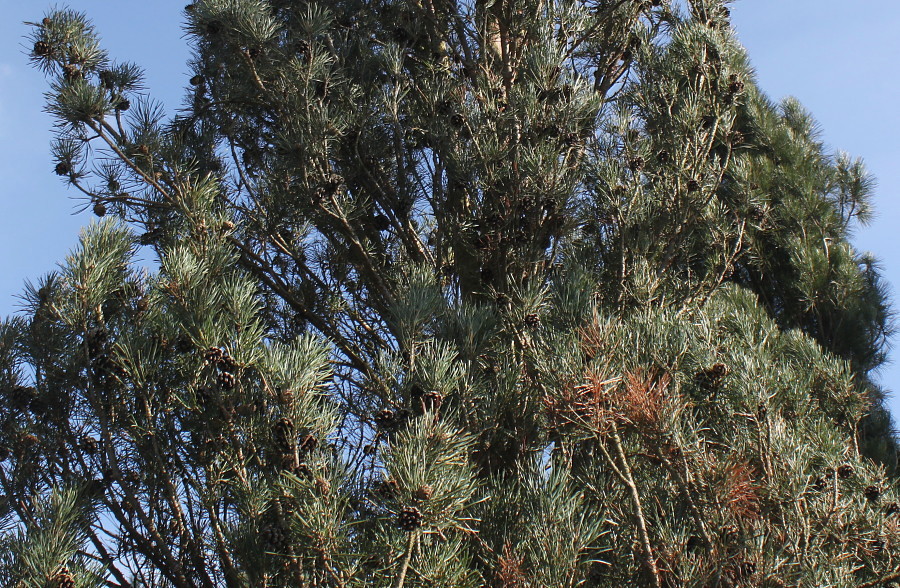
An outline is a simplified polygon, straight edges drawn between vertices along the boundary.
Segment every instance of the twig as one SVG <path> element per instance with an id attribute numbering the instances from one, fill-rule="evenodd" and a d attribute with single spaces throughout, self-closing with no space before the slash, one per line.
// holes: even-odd
<path id="1" fill-rule="evenodd" d="M 415 543 L 416 532 L 410 532 L 409 535 L 407 545 L 399 573 L 395 582 L 392 588 L 403 588 Z"/>
<path id="2" fill-rule="evenodd" d="M 613 471 L 629 491 L 633 506 L 644 557 L 644 564 L 655 588 L 662 588 L 659 572 L 653 553 L 648 530 L 637 486 L 635 482 L 624 450 L 619 432 L 615 422 L 611 422 L 611 436 L 618 461 L 618 467 L 601 439 L 599 444 L 602 452 L 609 462 Z"/>

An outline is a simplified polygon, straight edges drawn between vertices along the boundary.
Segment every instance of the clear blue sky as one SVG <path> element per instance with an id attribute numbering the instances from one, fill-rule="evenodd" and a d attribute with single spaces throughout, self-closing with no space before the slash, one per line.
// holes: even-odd
<path id="1" fill-rule="evenodd" d="M 900 203 L 900 119 L 895 113 L 900 100 L 900 77 L 897 73 L 900 54 L 900 4 L 897 0 L 740 0 L 732 5 L 733 23 L 748 50 L 762 88 L 776 99 L 789 95 L 797 96 L 819 120 L 828 144 L 864 158 L 879 181 L 875 204 L 877 216 L 872 224 L 858 231 L 855 240 L 858 249 L 872 251 L 880 260 L 895 297 L 900 297 Z M 63 258 L 75 242 L 79 228 L 90 220 L 90 213 L 72 214 L 78 204 L 53 172 L 49 156 L 50 118 L 42 112 L 44 80 L 27 64 L 24 20 L 40 21 L 47 2 L 0 0 L 0 149 L 0 252 L 0 316 L 14 312 L 25 279 L 36 279 Z M 137 62 L 146 69 L 148 89 L 172 111 L 178 107 L 187 78 L 187 50 L 180 27 L 181 9 L 187 0 L 70 0 L 66 5 L 91 15 L 113 58 Z M 892 364 L 881 371 L 885 387 L 900 392 L 900 349 Z M 891 400 L 894 417 L 900 422 L 900 397 Z"/>

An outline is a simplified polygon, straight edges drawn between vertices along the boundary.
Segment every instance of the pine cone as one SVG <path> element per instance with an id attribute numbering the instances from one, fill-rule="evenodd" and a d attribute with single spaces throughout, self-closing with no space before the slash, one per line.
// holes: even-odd
<path id="1" fill-rule="evenodd" d="M 309 453 L 313 451 L 318 447 L 319 443 L 318 438 L 311 434 L 305 434 L 300 440 L 299 447 L 300 451 L 305 453 Z"/>
<path id="2" fill-rule="evenodd" d="M 112 71 L 108 70 L 103 70 L 99 72 L 99 79 L 103 87 L 109 90 L 113 89 L 115 86 L 116 79 L 115 75 Z"/>
<path id="3" fill-rule="evenodd" d="M 439 410 L 443 402 L 443 396 L 438 391 L 433 390 L 426 392 L 422 398 L 422 406 L 425 411 L 435 411 Z"/>
<path id="4" fill-rule="evenodd" d="M 39 444 L 40 440 L 38 437 L 33 434 L 29 433 L 22 433 L 17 439 L 17 446 L 16 448 L 20 455 L 35 445 Z"/>
<path id="5" fill-rule="evenodd" d="M 200 406 L 204 408 L 215 407 L 214 401 L 217 396 L 216 391 L 207 387 L 202 387 L 197 389 L 196 394 L 196 398 Z"/>
<path id="6" fill-rule="evenodd" d="M 281 418 L 274 424 L 274 434 L 277 447 L 285 453 L 293 452 L 295 438 L 293 422 L 287 418 Z"/>
<path id="7" fill-rule="evenodd" d="M 98 451 L 99 447 L 98 441 L 93 437 L 86 435 L 81 437 L 79 447 L 84 453 L 91 456 L 95 455 Z"/>
<path id="8" fill-rule="evenodd" d="M 234 375 L 229 372 L 224 371 L 218 374 L 218 382 L 221 387 L 225 390 L 229 390 L 233 389 L 236 385 L 237 381 Z"/>
<path id="9" fill-rule="evenodd" d="M 283 388 L 279 388 L 276 390 L 277 394 L 278 402 L 285 405 L 292 403 L 294 399 L 294 394 L 291 389 Z"/>
<path id="10" fill-rule="evenodd" d="M 330 481 L 320 477 L 315 478 L 315 487 L 317 491 L 321 496 L 325 496 L 329 494 L 332 487 Z"/>
<path id="11" fill-rule="evenodd" d="M 36 41 L 33 47 L 33 55 L 41 57 L 49 56 L 52 52 L 52 46 L 48 43 L 44 41 Z"/>
<path id="12" fill-rule="evenodd" d="M 89 355 L 93 357 L 99 355 L 107 347 L 108 337 L 108 333 L 105 328 L 98 326 L 89 330 L 85 338 L 87 345 Z"/>
<path id="13" fill-rule="evenodd" d="M 400 511 L 397 520 L 398 526 L 403 530 L 409 532 L 413 531 L 422 526 L 423 516 L 417 507 L 406 507 Z"/>
<path id="14" fill-rule="evenodd" d="M 108 485 L 101 479 L 90 479 L 85 486 L 85 491 L 88 497 L 93 498 L 99 498 L 103 496 Z"/>
<path id="15" fill-rule="evenodd" d="M 729 94 L 734 95 L 744 91 L 745 85 L 735 73 L 729 77 L 730 82 L 727 90 Z"/>
<path id="16" fill-rule="evenodd" d="M 379 214 L 375 214 L 372 218 L 372 222 L 373 226 L 376 230 L 380 232 L 387 231 L 390 227 L 390 220 L 386 216 Z"/>
<path id="17" fill-rule="evenodd" d="M 47 400 L 39 396 L 33 399 L 28 404 L 28 408 L 34 416 L 41 418 L 47 415 L 50 410 L 50 406 L 47 402 Z"/>
<path id="18" fill-rule="evenodd" d="M 336 174 L 332 174 L 327 177 L 322 185 L 322 189 L 325 194 L 332 196 L 341 191 L 344 185 L 344 181 L 342 176 Z"/>
<path id="19" fill-rule="evenodd" d="M 824 491 L 827 487 L 827 483 L 825 479 L 819 476 L 814 482 L 811 487 L 815 492 L 820 492 Z"/>
<path id="20" fill-rule="evenodd" d="M 881 494 L 881 489 L 874 485 L 870 485 L 864 489 L 864 495 L 869 502 L 876 502 L 879 498 Z"/>
<path id="21" fill-rule="evenodd" d="M 135 309 L 138 313 L 142 313 L 146 312 L 149 308 L 149 301 L 146 296 L 142 296 L 135 302 Z"/>
<path id="22" fill-rule="evenodd" d="M 850 464 L 844 464 L 839 466 L 837 470 L 838 477 L 841 479 L 847 479 L 853 476 L 854 472 L 854 467 Z"/>
<path id="23" fill-rule="evenodd" d="M 73 576 L 67 567 L 64 566 L 57 571 L 52 578 L 49 585 L 53 588 L 75 588 L 76 584 Z"/>
<path id="24" fill-rule="evenodd" d="M 93 209 L 94 214 L 98 217 L 102 217 L 106 215 L 107 211 L 105 204 L 102 202 L 98 202 L 94 204 Z"/>
<path id="25" fill-rule="evenodd" d="M 228 372 L 232 372 L 236 370 L 238 366 L 237 362 L 233 357 L 226 353 L 223 356 L 219 362 L 219 368 L 224 371 Z"/>
<path id="26" fill-rule="evenodd" d="M 224 350 L 218 347 L 212 347 L 204 351 L 204 358 L 208 363 L 213 364 L 218 364 L 224 358 L 225 354 Z"/>
<path id="27" fill-rule="evenodd" d="M 373 418 L 376 426 L 383 428 L 389 424 L 395 418 L 395 414 L 393 410 L 388 409 L 384 409 L 375 413 Z"/>
<path id="28" fill-rule="evenodd" d="M 525 326 L 529 328 L 534 328 L 540 325 L 540 316 L 536 313 L 530 313 L 525 316 L 524 321 Z"/>
<path id="29" fill-rule="evenodd" d="M 270 551 L 278 553 L 284 553 L 288 550 L 289 544 L 289 534 L 280 521 L 273 520 L 265 523 L 260 530 L 260 537 L 264 546 Z"/>
<path id="30" fill-rule="evenodd" d="M 694 381 L 703 389 L 711 392 L 718 388 L 721 383 L 722 379 L 730 373 L 729 367 L 722 363 L 717 363 L 712 366 L 694 375 Z"/>
<path id="31" fill-rule="evenodd" d="M 396 497 L 400 490 L 399 484 L 395 480 L 390 479 L 386 480 L 382 480 L 376 488 L 376 493 L 383 498 L 388 499 Z"/>
<path id="32" fill-rule="evenodd" d="M 374 419 L 376 426 L 388 432 L 393 432 L 399 429 L 406 415 L 403 411 L 398 411 L 396 412 L 390 409 L 384 409 L 374 414 Z"/>
<path id="33" fill-rule="evenodd" d="M 84 77 L 83 71 L 81 70 L 79 66 L 73 63 L 69 63 L 62 66 L 63 74 L 65 80 L 71 82 L 80 79 Z"/>
<path id="34" fill-rule="evenodd" d="M 191 340 L 188 336 L 182 336 L 178 337 L 175 343 L 175 350 L 179 353 L 186 353 L 190 352 L 193 348 L 193 344 Z"/>
<path id="35" fill-rule="evenodd" d="M 417 501 L 426 501 L 430 499 L 433 495 L 434 491 L 432 485 L 425 484 L 420 486 L 417 490 L 413 492 L 413 498 Z"/>
<path id="36" fill-rule="evenodd" d="M 12 388 L 5 391 L 5 394 L 11 407 L 16 410 L 26 410 L 30 407 L 31 403 L 37 396 L 37 392 L 33 387 L 19 386 L 13 386 Z"/>

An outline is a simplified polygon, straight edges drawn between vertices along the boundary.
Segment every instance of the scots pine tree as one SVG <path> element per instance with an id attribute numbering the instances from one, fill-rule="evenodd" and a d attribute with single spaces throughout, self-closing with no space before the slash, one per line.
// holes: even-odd
<path id="1" fill-rule="evenodd" d="M 589 587 L 886 587 L 899 578 L 900 508 L 896 482 L 897 444 L 872 372 L 884 361 L 890 316 L 875 260 L 854 251 L 849 237 L 869 216 L 873 182 L 861 162 L 825 147 L 812 117 L 794 100 L 773 104 L 757 87 L 722 0 L 199 0 L 181 15 L 193 53 L 185 104 L 171 117 L 144 92 L 139 66 L 110 59 L 86 16 L 59 8 L 31 26 L 31 59 L 48 77 L 47 109 L 57 120 L 53 166 L 98 216 L 60 268 L 26 290 L 26 311 L 0 325 L 0 484 L 3 490 L 0 585 L 25 587 Z"/>

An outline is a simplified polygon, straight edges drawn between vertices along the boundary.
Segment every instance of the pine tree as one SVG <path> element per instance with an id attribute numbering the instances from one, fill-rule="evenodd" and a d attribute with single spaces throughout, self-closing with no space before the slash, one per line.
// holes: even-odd
<path id="1" fill-rule="evenodd" d="M 0 468 L 4 534 L 0 578 L 10 586 L 532 587 L 581 586 L 883 586 L 895 580 L 900 530 L 896 440 L 872 372 L 884 361 L 891 317 L 875 261 L 854 251 L 849 235 L 869 214 L 873 182 L 861 162 L 825 148 L 812 118 L 793 100 L 774 105 L 757 87 L 722 0 L 378 0 L 201 0 L 185 6 L 185 27 L 194 51 L 185 107 L 171 118 L 142 92 L 140 67 L 110 60 L 86 16 L 63 8 L 32 24 L 32 60 L 50 79 L 46 108 L 57 118 L 54 170 L 83 195 L 98 216 L 64 264 L 26 291 L 27 311 L 0 324 Z"/>

